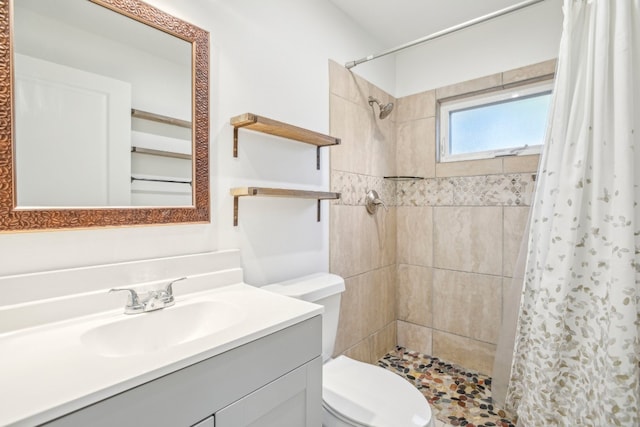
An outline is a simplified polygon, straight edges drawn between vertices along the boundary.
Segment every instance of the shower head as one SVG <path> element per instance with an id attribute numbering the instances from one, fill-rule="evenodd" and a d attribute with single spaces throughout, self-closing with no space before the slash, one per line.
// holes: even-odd
<path id="1" fill-rule="evenodd" d="M 395 105 L 391 102 L 384 105 L 376 98 L 369 95 L 368 100 L 369 105 L 373 107 L 374 102 L 378 105 L 380 111 L 379 116 L 380 119 L 384 119 L 389 116 L 389 115 L 392 111 Z"/>

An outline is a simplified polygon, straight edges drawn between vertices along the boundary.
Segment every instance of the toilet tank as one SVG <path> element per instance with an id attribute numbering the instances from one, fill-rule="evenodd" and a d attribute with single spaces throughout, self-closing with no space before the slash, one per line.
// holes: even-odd
<path id="1" fill-rule="evenodd" d="M 328 360 L 332 356 L 334 349 L 339 317 L 341 293 L 345 290 L 345 284 L 343 278 L 334 274 L 326 273 L 318 273 L 301 277 L 278 283 L 265 286 L 262 289 L 324 306 L 324 311 L 322 319 L 322 351 L 323 361 Z"/>

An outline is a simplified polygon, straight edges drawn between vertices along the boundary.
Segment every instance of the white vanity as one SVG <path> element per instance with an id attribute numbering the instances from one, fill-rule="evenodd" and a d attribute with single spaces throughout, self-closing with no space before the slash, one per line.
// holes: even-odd
<path id="1" fill-rule="evenodd" d="M 6 277 L 0 277 L 0 355 L 0 426 L 46 426 L 265 426 L 282 427 L 321 426 L 321 307 L 267 292 L 243 283 L 239 253 L 235 251 L 218 252 Z M 110 288 L 131 287 L 143 294 L 185 275 L 187 279 L 174 284 L 175 305 L 150 312 L 124 314 L 127 293 L 108 293 Z"/>

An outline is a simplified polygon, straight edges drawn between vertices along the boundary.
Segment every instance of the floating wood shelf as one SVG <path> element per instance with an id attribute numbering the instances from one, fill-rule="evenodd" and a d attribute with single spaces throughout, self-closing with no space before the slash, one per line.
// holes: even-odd
<path id="1" fill-rule="evenodd" d="M 192 129 L 192 122 L 158 114 L 136 109 L 131 109 L 131 113 L 132 117 L 172 125 Z"/>
<path id="2" fill-rule="evenodd" d="M 241 187 L 237 188 L 231 188 L 230 193 L 234 198 L 234 226 L 238 226 L 238 201 L 239 197 L 249 196 L 270 197 L 279 197 L 294 198 L 313 199 L 317 199 L 317 220 L 320 221 L 321 217 L 321 200 L 338 199 L 340 198 L 340 193 L 303 190 L 257 187 Z"/>
<path id="3" fill-rule="evenodd" d="M 250 113 L 247 113 L 231 118 L 230 123 L 234 128 L 234 144 L 233 153 L 234 157 L 238 157 L 238 129 L 242 128 L 277 136 L 316 146 L 317 162 L 317 169 L 320 170 L 320 148 L 340 144 L 340 139 L 327 135 L 301 128 L 288 124 Z"/>

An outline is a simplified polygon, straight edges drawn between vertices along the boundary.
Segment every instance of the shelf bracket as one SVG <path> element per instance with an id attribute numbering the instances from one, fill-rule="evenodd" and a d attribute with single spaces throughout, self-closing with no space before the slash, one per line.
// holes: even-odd
<path id="1" fill-rule="evenodd" d="M 233 157 L 236 158 L 238 157 L 238 127 L 235 127 L 234 125 L 233 136 Z"/>
<path id="2" fill-rule="evenodd" d="M 335 200 L 340 199 L 341 193 L 290 189 L 274 188 L 252 187 L 241 187 L 239 188 L 231 188 L 230 193 L 234 199 L 234 209 L 233 214 L 234 226 L 238 226 L 239 212 L 239 198 L 246 196 L 276 197 L 300 198 L 305 199 L 315 199 L 317 203 L 317 221 L 321 222 L 321 200 Z"/>
<path id="3" fill-rule="evenodd" d="M 239 213 L 238 215 L 239 205 L 239 200 L 238 202 L 239 197 L 238 196 L 234 196 L 234 202 L 233 219 L 233 223 L 234 227 L 237 226 L 238 226 L 238 219 Z"/>

